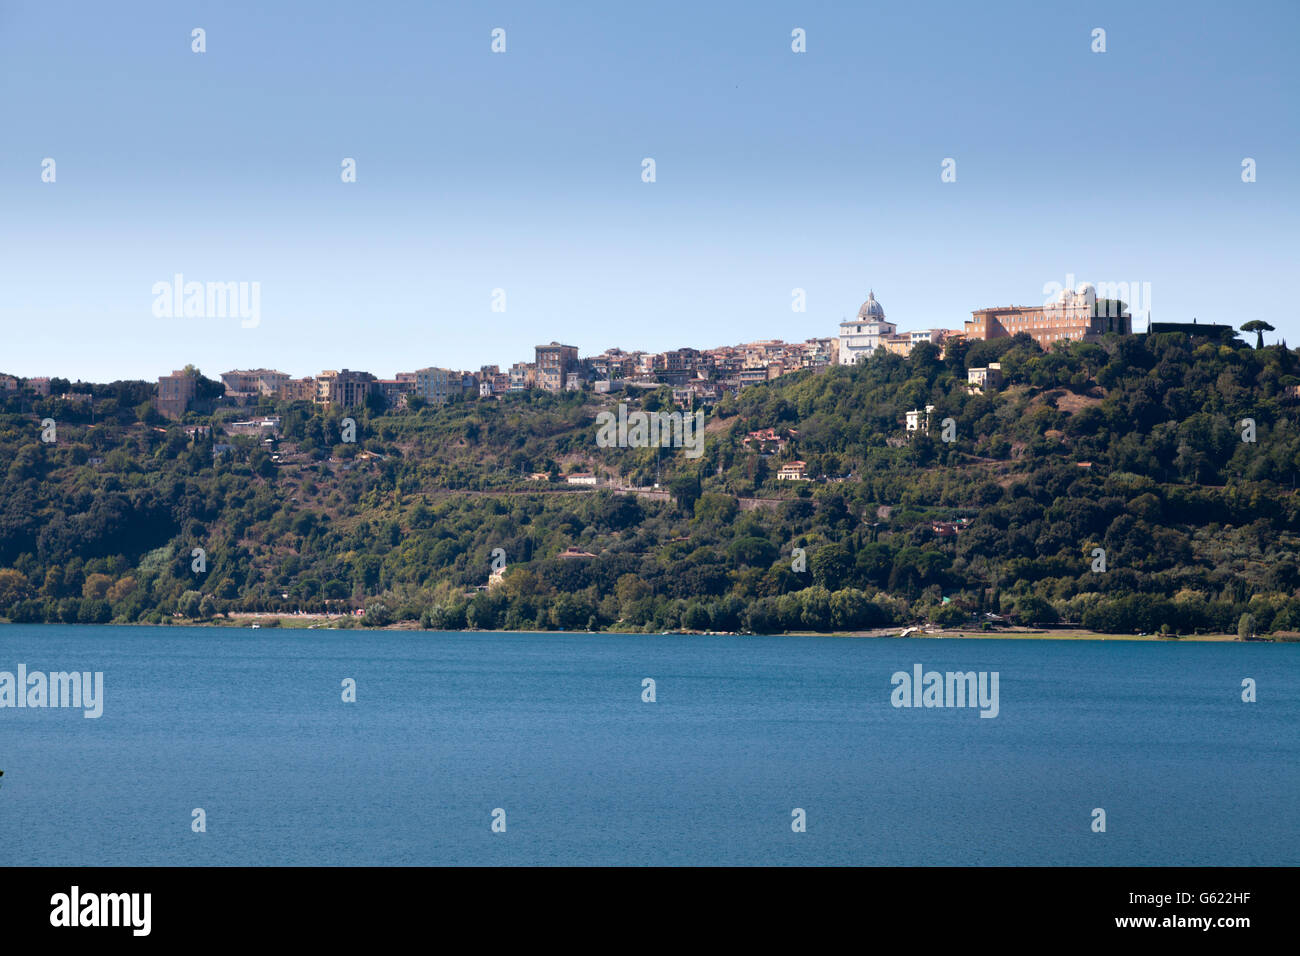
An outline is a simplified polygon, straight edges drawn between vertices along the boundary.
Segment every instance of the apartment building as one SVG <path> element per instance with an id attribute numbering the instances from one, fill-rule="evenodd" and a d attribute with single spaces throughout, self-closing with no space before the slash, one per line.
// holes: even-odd
<path id="1" fill-rule="evenodd" d="M 375 376 L 370 373 L 361 371 L 352 371 L 345 368 L 341 370 L 325 370 L 316 379 L 316 393 L 315 400 L 317 404 L 342 407 L 358 407 L 365 404 L 366 399 L 377 387 Z"/>
<path id="2" fill-rule="evenodd" d="M 538 387 L 548 391 L 557 392 L 564 390 L 566 381 L 566 375 L 578 367 L 578 351 L 576 347 L 552 341 L 549 345 L 539 345 L 535 347 L 536 380 Z"/>
<path id="3" fill-rule="evenodd" d="M 384 399 L 386 406 L 390 408 L 404 407 L 407 397 L 415 391 L 415 384 L 412 379 L 399 377 L 391 379 L 376 379 L 375 388 Z"/>
<path id="4" fill-rule="evenodd" d="M 158 392 L 155 401 L 155 406 L 159 413 L 174 420 L 182 417 L 195 397 L 196 391 L 196 379 L 183 370 L 174 370 L 170 375 L 158 377 Z M 48 378 L 46 382 L 48 390 Z"/>
<path id="5" fill-rule="evenodd" d="M 510 376 L 508 372 L 502 373 L 498 365 L 486 365 L 481 367 L 476 377 L 478 395 L 483 398 L 502 396 L 510 391 Z"/>
<path id="6" fill-rule="evenodd" d="M 798 368 L 822 369 L 834 364 L 838 349 L 838 339 L 833 337 L 807 339 L 802 345 L 795 347 L 798 364 Z"/>
<path id="7" fill-rule="evenodd" d="M 734 380 L 741 370 L 746 367 L 745 356 L 739 348 L 727 346 L 709 350 L 709 355 L 715 375 L 719 380 L 728 381 Z"/>
<path id="8" fill-rule="evenodd" d="M 982 394 L 985 389 L 998 389 L 1003 383 L 1003 375 L 1000 363 L 991 363 L 986 367 L 976 367 L 968 368 L 968 391 L 973 394 Z"/>
<path id="9" fill-rule="evenodd" d="M 878 348 L 890 353 L 905 357 L 909 355 L 913 347 L 913 343 L 909 334 L 905 332 L 884 335 L 879 337 Z"/>
<path id="10" fill-rule="evenodd" d="M 535 363 L 521 363 L 512 364 L 509 374 L 509 391 L 514 392 L 522 391 L 534 387 L 537 383 L 537 369 Z"/>
<path id="11" fill-rule="evenodd" d="M 315 402 L 317 393 L 317 385 L 313 377 L 306 377 L 299 379 L 288 379 L 281 385 L 280 398 L 284 401 L 302 401 Z"/>
<path id="12" fill-rule="evenodd" d="M 422 398 L 430 405 L 443 405 L 461 391 L 461 373 L 444 368 L 428 367 L 409 373 L 412 377 L 412 387 L 410 393 Z"/>
<path id="13" fill-rule="evenodd" d="M 289 374 L 272 369 L 254 369 L 252 370 L 234 370 L 221 373 L 220 378 L 225 386 L 227 397 L 260 396 L 279 396 L 289 378 Z"/>
<path id="14" fill-rule="evenodd" d="M 582 360 L 582 365 L 588 369 L 593 380 L 615 381 L 631 377 L 635 374 L 638 362 L 636 355 L 614 348 L 596 356 Z"/>
<path id="15" fill-rule="evenodd" d="M 707 363 L 706 358 L 700 351 L 692 348 L 681 348 L 656 354 L 651 357 L 651 371 L 659 378 L 671 384 L 684 384 L 689 380 L 696 377 L 696 371 L 704 368 Z"/>

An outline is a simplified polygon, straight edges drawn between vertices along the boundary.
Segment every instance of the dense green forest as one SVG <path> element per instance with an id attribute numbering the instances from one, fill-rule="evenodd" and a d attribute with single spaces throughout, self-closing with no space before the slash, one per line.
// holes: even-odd
<path id="1" fill-rule="evenodd" d="M 1063 344 L 1043 353 L 1027 336 L 973 343 L 942 358 L 934 346 L 749 387 L 709 409 L 703 457 L 691 460 L 679 449 L 602 449 L 595 442 L 595 414 L 621 400 L 649 411 L 672 409 L 667 388 L 634 397 L 533 393 L 388 412 L 377 406 L 324 412 L 304 404 L 191 412 L 181 424 L 157 417 L 145 382 L 71 386 L 94 397 L 89 403 L 11 395 L 0 407 L 0 618 L 14 621 L 177 623 L 244 611 L 363 611 L 365 625 L 412 621 L 428 628 L 804 631 L 850 630 L 923 622 L 974 628 L 1002 618 L 1016 624 L 1075 623 L 1104 633 L 1300 631 L 1300 427 L 1300 355 L 1282 345 L 1263 348 L 1171 334 Z M 257 412 L 282 416 L 276 440 L 224 435 L 222 425 Z M 1006 384 L 985 394 L 970 394 L 965 369 L 1000 361 Z M 904 412 L 935 405 L 928 434 L 907 434 Z M 779 465 L 797 457 L 819 481 L 777 481 Z M 770 427 L 789 439 L 781 448 L 744 441 L 746 433 Z M 562 476 L 576 470 L 598 472 L 602 488 L 568 486 Z M 215 435 L 190 437 L 183 425 L 212 423 Z M 356 419 L 356 442 L 342 442 L 344 416 Z M 42 419 L 57 423 L 57 441 L 41 441 Z M 615 492 L 657 483 L 670 494 Z M 495 551 L 506 572 L 489 587 Z"/>

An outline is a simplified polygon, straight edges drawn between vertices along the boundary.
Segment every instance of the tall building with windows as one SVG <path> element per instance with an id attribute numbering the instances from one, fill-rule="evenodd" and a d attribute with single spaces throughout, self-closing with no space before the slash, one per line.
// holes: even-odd
<path id="1" fill-rule="evenodd" d="M 196 378 L 183 370 L 175 370 L 171 375 L 159 377 L 156 404 L 158 412 L 168 418 L 177 419 L 182 417 L 196 394 Z"/>
<path id="2" fill-rule="evenodd" d="M 255 369 L 251 370 L 234 370 L 222 373 L 220 377 L 226 388 L 226 395 L 278 395 L 289 376 L 285 373 L 271 369 Z"/>
<path id="3" fill-rule="evenodd" d="M 461 385 L 461 377 L 459 373 L 444 368 L 430 367 L 414 371 L 414 394 L 423 398 L 431 405 L 445 405 L 453 395 L 459 392 Z"/>
<path id="4" fill-rule="evenodd" d="M 535 347 L 536 384 L 542 389 L 559 393 L 565 389 L 566 373 L 577 370 L 578 364 L 578 351 L 576 347 L 553 342 L 548 345 L 539 345 Z"/>
<path id="5" fill-rule="evenodd" d="M 377 389 L 376 379 L 370 372 L 343 370 L 325 370 L 316 379 L 316 403 L 329 406 L 356 407 L 363 405 L 368 395 Z"/>
<path id="6" fill-rule="evenodd" d="M 896 334 L 897 328 L 895 324 L 887 321 L 883 307 L 875 298 L 873 289 L 854 320 L 845 320 L 840 323 L 838 361 L 842 365 L 854 365 L 881 348 L 883 338 Z"/>
<path id="7" fill-rule="evenodd" d="M 972 318 L 964 324 L 968 340 L 1001 338 L 1023 333 L 1029 334 L 1042 348 L 1047 349 L 1057 342 L 1095 339 L 1109 332 L 1131 334 L 1132 328 L 1130 313 L 1116 314 L 1112 300 L 1098 300 L 1093 285 L 1084 282 L 1076 290 L 1064 289 L 1050 302 L 1041 307 L 1016 306 L 994 307 L 973 311 Z"/>
<path id="8" fill-rule="evenodd" d="M 315 381 L 311 376 L 300 379 L 288 379 L 281 385 L 280 396 L 283 401 L 303 401 L 314 402 L 317 394 L 317 386 Z"/>

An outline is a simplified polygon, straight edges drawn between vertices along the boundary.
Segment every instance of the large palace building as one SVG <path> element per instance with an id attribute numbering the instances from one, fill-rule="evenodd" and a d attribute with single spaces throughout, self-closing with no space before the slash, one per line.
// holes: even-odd
<path id="1" fill-rule="evenodd" d="M 1131 314 L 1108 314 L 1111 300 L 1103 300 L 1102 308 L 1098 309 L 1095 288 L 1085 282 L 1076 290 L 1064 289 L 1054 301 L 1042 307 L 1014 306 L 987 308 L 973 311 L 971 320 L 965 322 L 967 340 L 1007 337 L 1026 332 L 1045 350 L 1058 341 L 1077 340 L 1092 340 L 1109 332 L 1132 334 Z"/>

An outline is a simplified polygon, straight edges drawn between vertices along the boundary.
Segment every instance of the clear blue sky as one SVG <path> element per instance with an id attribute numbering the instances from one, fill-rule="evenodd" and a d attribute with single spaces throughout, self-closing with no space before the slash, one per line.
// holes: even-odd
<path id="1" fill-rule="evenodd" d="M 79 2 L 4 0 L 0 15 L 0 371 L 98 380 L 155 376 L 192 361 L 209 373 L 265 365 L 300 375 L 346 366 L 382 375 L 432 365 L 467 368 L 532 359 L 532 345 L 558 338 L 590 354 L 607 348 L 708 347 L 756 338 L 831 335 L 872 289 L 900 328 L 959 327 L 975 307 L 1041 301 L 1045 282 L 1149 282 L 1156 320 L 1270 321 L 1300 346 L 1295 300 L 1300 199 L 1300 3 L 1102 3 L 453 3 Z M 152 286 L 180 271 L 188 280 L 261 282 L 261 325 L 242 329 L 237 319 L 154 318 Z M 357 159 L 358 183 L 340 182 L 342 158 Z M 792 28 L 807 30 L 807 54 L 790 52 Z M 490 53 L 492 28 L 507 30 L 507 53 Z M 191 53 L 191 28 L 207 30 L 207 53 Z M 657 183 L 641 182 L 642 157 L 657 160 Z M 1092 28 L 1106 29 L 1107 53 L 1090 52 Z M 943 158 L 957 160 L 957 182 L 939 182 Z M 1256 159 L 1258 182 L 1241 182 L 1242 158 Z M 793 287 L 807 289 L 807 312 L 790 310 Z M 44 157 L 56 159 L 57 183 L 40 182 Z M 507 312 L 489 311 L 496 287 L 507 290 Z"/>

